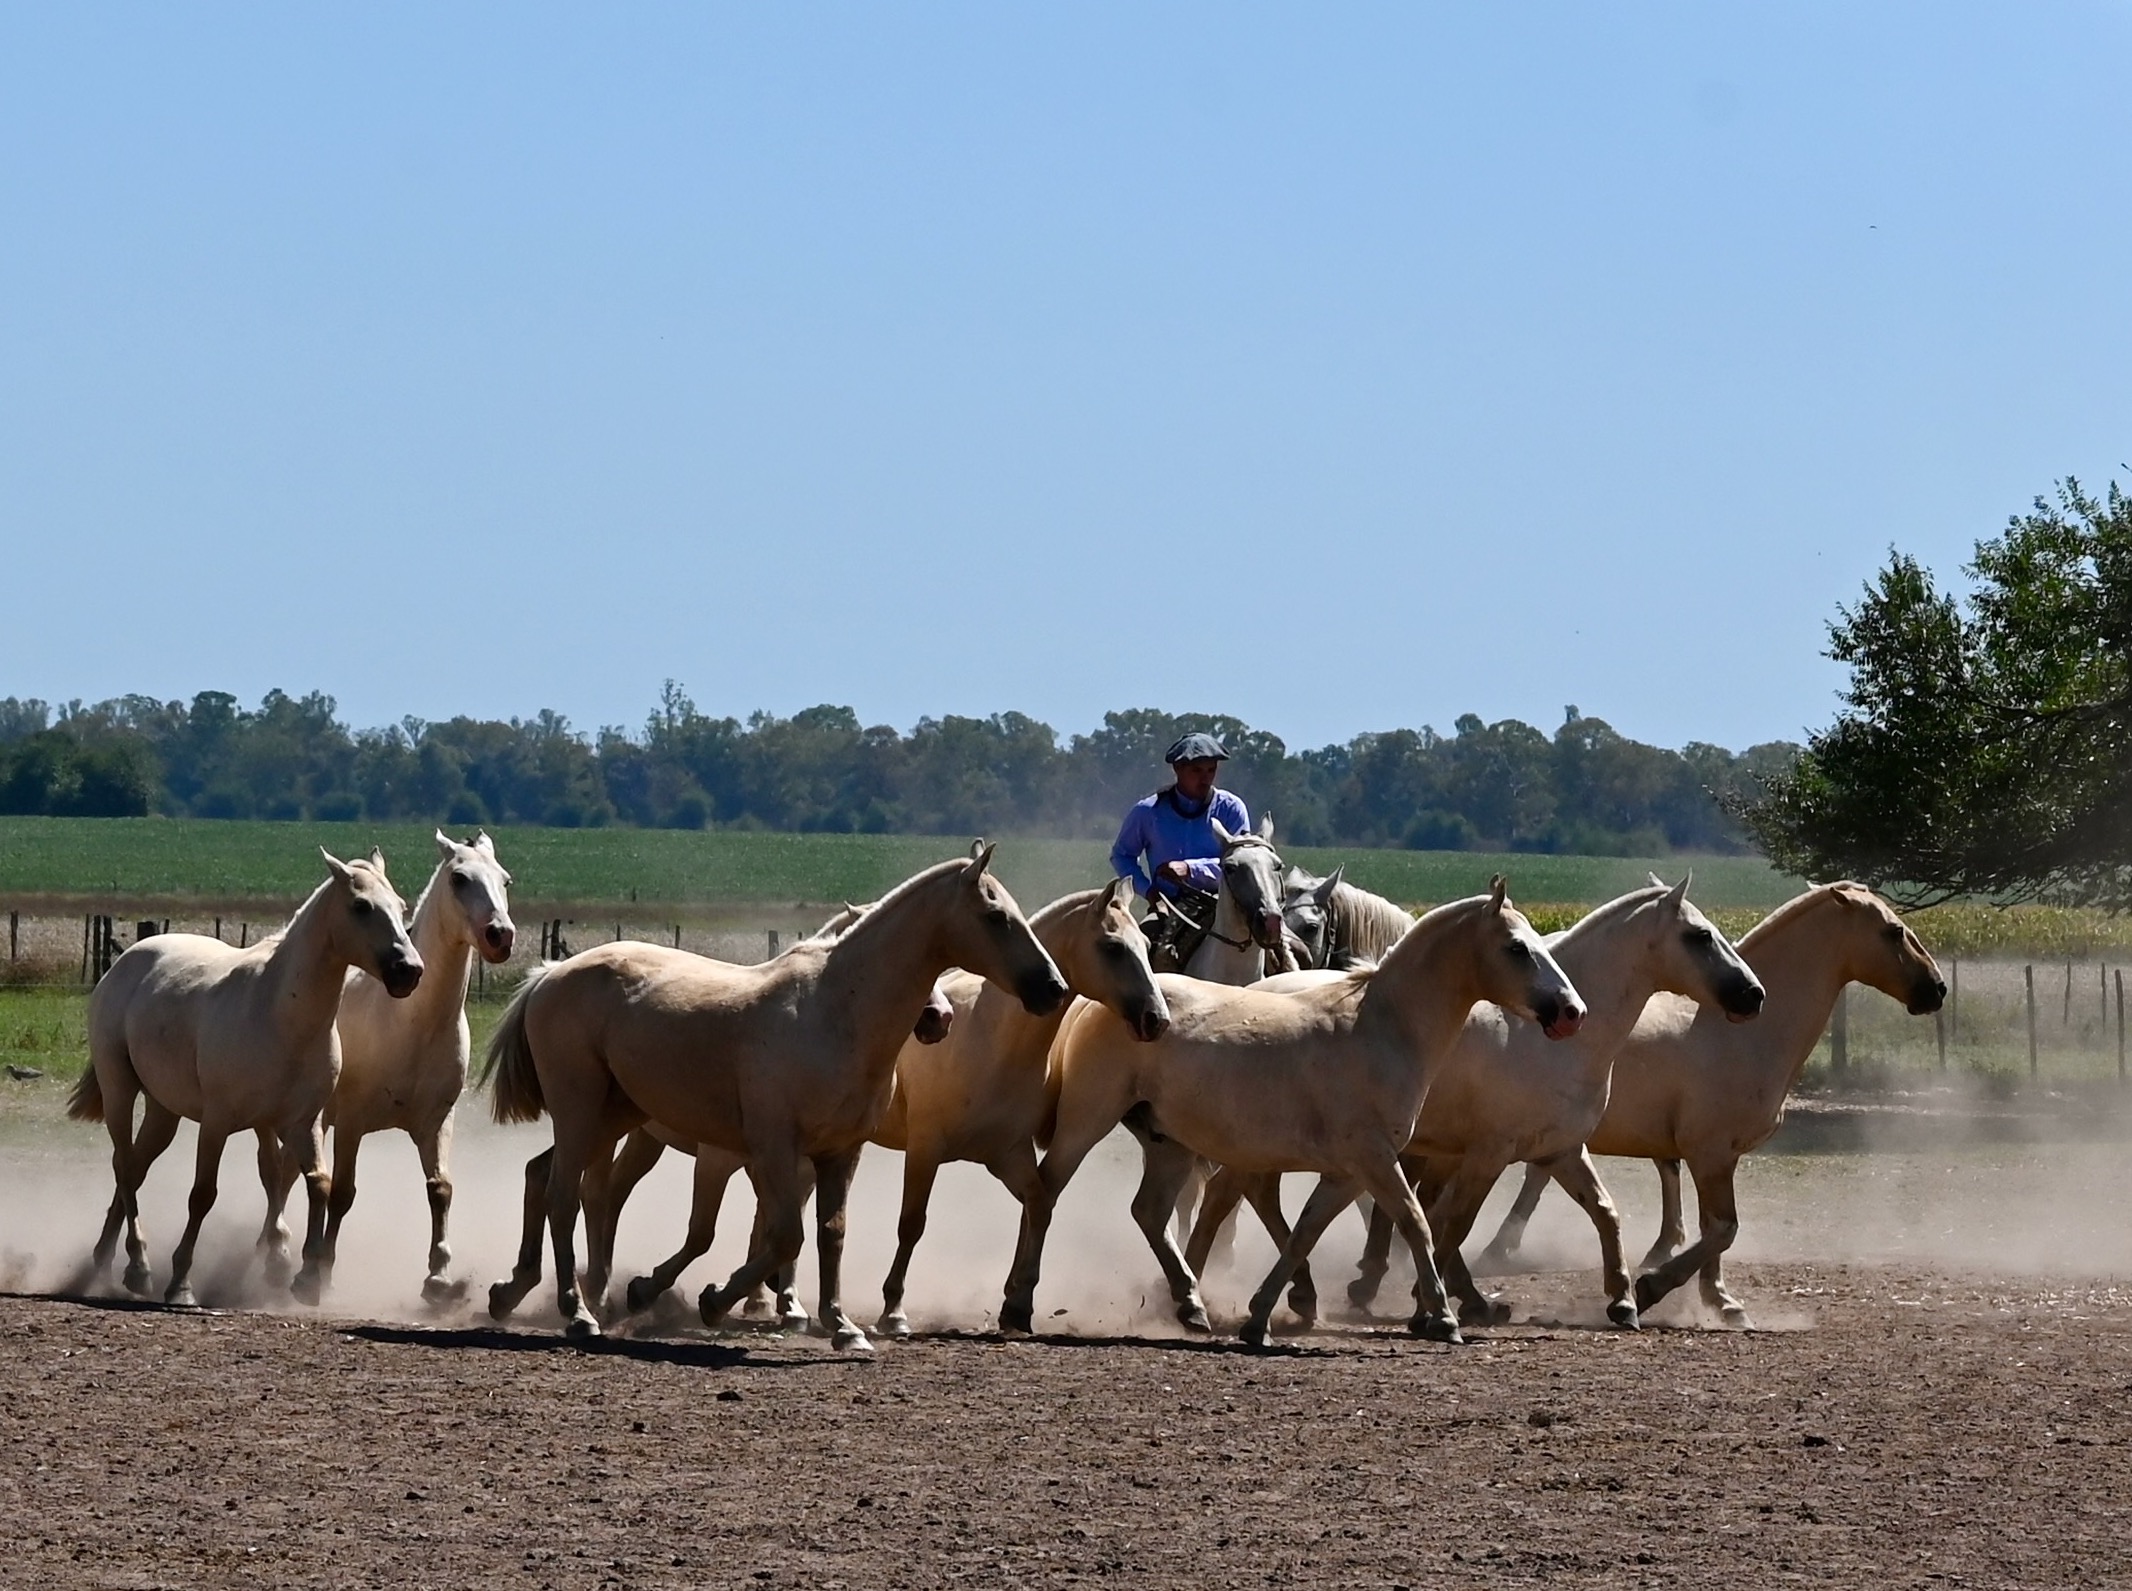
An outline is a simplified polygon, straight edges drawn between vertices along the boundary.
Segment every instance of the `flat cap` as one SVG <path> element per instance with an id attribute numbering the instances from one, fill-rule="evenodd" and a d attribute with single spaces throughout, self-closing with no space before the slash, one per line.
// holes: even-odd
<path id="1" fill-rule="evenodd" d="M 1170 764 L 1207 759 L 1226 760 L 1229 754 L 1213 736 L 1203 732 L 1191 732 L 1178 739 L 1165 754 L 1165 761 Z"/>

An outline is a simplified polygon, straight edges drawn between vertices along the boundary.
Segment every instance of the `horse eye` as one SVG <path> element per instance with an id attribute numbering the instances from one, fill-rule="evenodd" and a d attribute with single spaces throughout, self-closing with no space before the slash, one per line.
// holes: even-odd
<path id="1" fill-rule="evenodd" d="M 1532 955 L 1531 947 L 1521 940 L 1514 939 L 1508 942 L 1508 953 L 1515 959 L 1531 959 Z"/>
<path id="2" fill-rule="evenodd" d="M 987 921 L 996 924 L 1004 924 L 1008 919 L 1008 914 L 1003 907 L 993 906 L 984 913 Z"/>
<path id="3" fill-rule="evenodd" d="M 1905 931 L 1901 924 L 1890 924 L 1885 927 L 1884 932 L 1885 937 L 1894 942 L 1900 942 L 1904 939 Z"/>
<path id="4" fill-rule="evenodd" d="M 359 917 L 366 917 L 372 913 L 374 909 L 373 905 L 369 900 L 358 897 L 353 904 L 353 914 Z"/>
<path id="5" fill-rule="evenodd" d="M 1714 935 L 1711 929 L 1703 927 L 1696 927 L 1687 931 L 1685 937 L 1688 943 L 1700 947 L 1706 947 L 1714 943 Z"/>

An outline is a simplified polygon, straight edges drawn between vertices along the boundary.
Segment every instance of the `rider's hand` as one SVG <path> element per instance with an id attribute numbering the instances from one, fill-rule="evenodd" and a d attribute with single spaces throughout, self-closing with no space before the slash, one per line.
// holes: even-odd
<path id="1" fill-rule="evenodd" d="M 1185 883 L 1189 877 L 1189 867 L 1183 860 L 1173 860 L 1163 864 L 1157 871 L 1158 876 L 1179 884 Z"/>

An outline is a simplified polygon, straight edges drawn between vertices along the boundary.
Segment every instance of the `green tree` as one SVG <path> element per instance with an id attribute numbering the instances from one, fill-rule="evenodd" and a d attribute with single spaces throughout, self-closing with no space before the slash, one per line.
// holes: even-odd
<path id="1" fill-rule="evenodd" d="M 1839 610 L 1828 655 L 1851 668 L 1844 714 L 1811 741 L 1792 769 L 1767 781 L 1763 798 L 1740 803 L 1747 823 L 1775 861 L 1806 876 L 1859 878 L 1912 905 L 1970 895 L 2013 901 L 2044 898 L 2119 908 L 2132 904 L 2132 503 L 2115 486 L 2099 501 L 2068 478 L 2054 502 L 2043 500 L 1975 550 L 1966 597 L 1942 592 L 1915 558 L 1895 552 L 1856 607 Z"/>

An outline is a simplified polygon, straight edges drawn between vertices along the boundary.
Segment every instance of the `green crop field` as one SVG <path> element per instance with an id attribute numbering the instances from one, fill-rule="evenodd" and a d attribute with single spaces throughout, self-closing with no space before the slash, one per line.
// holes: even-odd
<path id="1" fill-rule="evenodd" d="M 428 827 L 198 820 L 0 818 L 0 902 L 108 904 L 294 902 L 323 877 L 316 846 L 353 856 L 381 846 L 403 892 L 412 895 L 434 864 Z M 968 842 L 936 837 L 600 829 L 499 828 L 491 832 L 515 880 L 514 897 L 527 905 L 637 903 L 699 914 L 732 908 L 809 906 L 874 897 L 919 868 L 960 852 Z M 1480 891 L 1495 870 L 1508 874 L 1514 898 L 1536 902 L 1598 902 L 1641 884 L 1652 867 L 1670 878 L 1693 866 L 1695 899 L 1711 907 L 1768 908 L 1795 893 L 1799 884 L 1754 858 L 1675 858 L 1651 861 L 1589 857 L 1295 848 L 1283 854 L 1320 874 L 1343 862 L 1351 881 L 1407 904 L 1433 903 Z M 1038 903 L 1108 876 L 1102 842 L 1009 838 L 997 852 L 1000 874 L 1026 903 Z"/>

